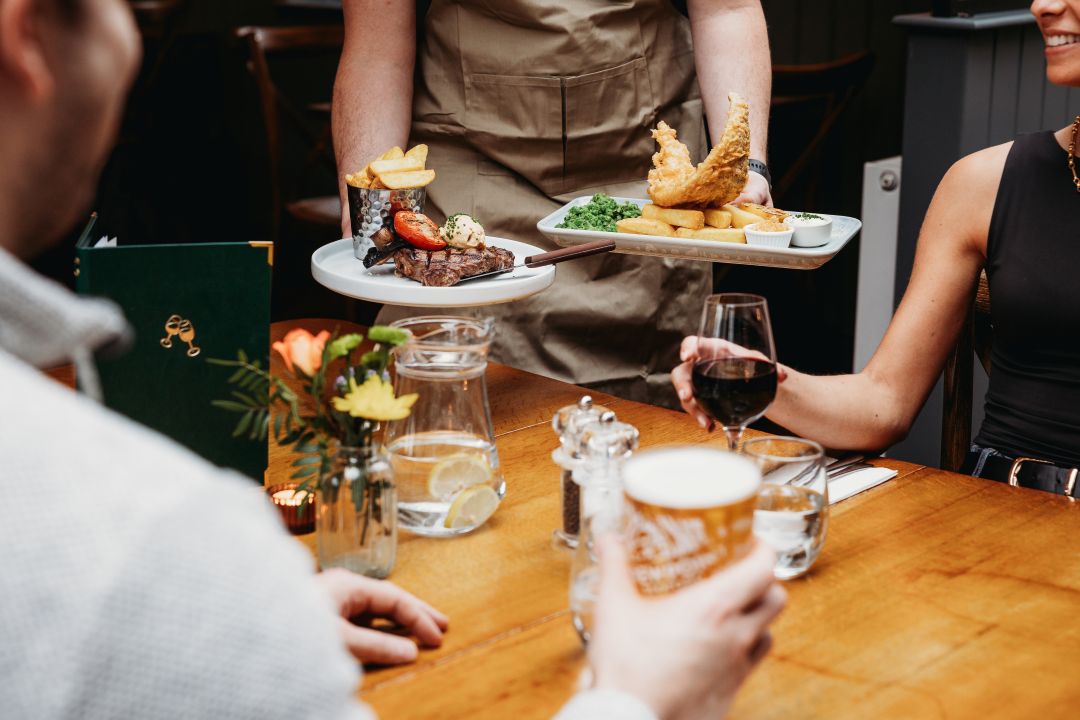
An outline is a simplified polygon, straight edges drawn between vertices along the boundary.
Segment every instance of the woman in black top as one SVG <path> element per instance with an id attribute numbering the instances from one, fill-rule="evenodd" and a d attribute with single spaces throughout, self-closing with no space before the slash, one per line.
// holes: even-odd
<path id="1" fill-rule="evenodd" d="M 795 432 L 834 448 L 879 449 L 905 437 L 957 341 L 981 268 L 986 267 L 989 280 L 994 341 L 985 419 L 964 471 L 1005 481 L 1017 458 L 1033 458 L 1053 464 L 1024 462 L 1015 466 L 1020 484 L 1080 496 L 1076 467 L 1080 467 L 1080 280 L 1080 163 L 1067 148 L 1080 145 L 1080 116 L 1075 123 L 1058 131 L 1022 136 L 1012 142 L 975 153 L 957 162 L 941 181 L 923 224 L 910 284 L 883 341 L 865 370 L 853 375 L 815 377 L 780 367 L 781 386 L 767 417 Z M 1037 0 L 1030 6 L 1046 41 L 1047 77 L 1056 84 L 1080 88 L 1080 0 Z M 693 399 L 690 377 L 698 339 L 685 339 L 681 364 L 672 376 L 683 406 L 706 428 L 712 423 Z"/>

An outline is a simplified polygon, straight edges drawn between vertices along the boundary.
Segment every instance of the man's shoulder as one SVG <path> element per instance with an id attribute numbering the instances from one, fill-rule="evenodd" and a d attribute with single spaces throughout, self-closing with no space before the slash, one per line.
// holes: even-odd
<path id="1" fill-rule="evenodd" d="M 108 508 L 123 506 L 129 511 L 137 507 L 144 512 L 171 505 L 179 496 L 202 491 L 221 483 L 244 487 L 245 481 L 211 464 L 175 442 L 116 413 L 63 386 L 6 353 L 0 352 L 0 458 L 6 469 L 0 476 L 0 487 L 18 496 L 32 487 L 54 491 Z"/>

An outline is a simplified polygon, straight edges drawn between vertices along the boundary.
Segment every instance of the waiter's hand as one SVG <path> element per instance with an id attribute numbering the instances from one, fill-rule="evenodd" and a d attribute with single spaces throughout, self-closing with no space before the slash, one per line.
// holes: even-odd
<path id="1" fill-rule="evenodd" d="M 693 585 L 661 597 L 639 596 L 629 569 L 625 549 L 616 537 L 609 535 L 599 539 L 601 576 L 595 614 L 595 627 L 587 649 L 597 688 L 614 690 L 633 695 L 652 708 L 658 717 L 671 720 L 724 717 L 743 681 L 768 652 L 772 643 L 768 627 L 786 604 L 786 592 L 773 578 L 774 552 L 758 540 L 750 556 Z"/>
<path id="2" fill-rule="evenodd" d="M 439 647 L 448 625 L 447 616 L 416 597 L 387 581 L 371 579 L 342 569 L 329 569 L 315 576 L 316 582 L 329 597 L 341 617 L 340 626 L 341 637 L 348 650 L 363 663 L 400 664 L 414 661 L 418 654 L 417 644 L 410 638 L 367 627 L 375 619 L 388 619 L 405 629 L 426 647 Z"/>
<path id="3" fill-rule="evenodd" d="M 687 336 L 682 342 L 680 352 L 682 363 L 674 368 L 671 373 L 671 379 L 682 407 L 702 428 L 710 432 L 714 431 L 715 423 L 695 399 L 692 378 L 693 367 L 696 362 L 704 357 L 709 358 L 750 358 L 769 361 L 761 352 L 751 350 L 725 340 L 714 338 L 701 338 L 697 336 Z M 778 384 L 787 380 L 787 369 L 777 362 L 776 367 Z"/>
<path id="4" fill-rule="evenodd" d="M 745 186 L 740 196 L 731 203 L 736 205 L 746 202 L 772 207 L 773 203 L 769 184 L 765 177 L 754 171 L 749 171 L 748 178 Z"/>

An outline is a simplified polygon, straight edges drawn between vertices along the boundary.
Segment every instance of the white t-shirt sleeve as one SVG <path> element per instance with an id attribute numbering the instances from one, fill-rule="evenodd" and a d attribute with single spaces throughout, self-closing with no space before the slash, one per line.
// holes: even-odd
<path id="1" fill-rule="evenodd" d="M 560 711 L 554 720 L 657 720 L 657 716 L 647 704 L 632 695 L 614 690 L 594 689 L 576 694 Z"/>
<path id="2" fill-rule="evenodd" d="M 269 720 L 311 718 L 330 720 L 374 717 L 369 710 L 354 699 L 360 676 L 359 666 L 346 651 L 338 635 L 334 610 L 312 581 L 312 563 L 309 554 L 283 531 L 257 489 L 229 479 L 205 493 L 206 483 L 195 484 L 202 490 L 152 519 L 132 518 L 146 526 L 139 547 L 127 554 L 126 560 L 100 579 L 109 586 L 98 596 L 101 607 L 93 614 L 99 626 L 80 636 L 87 646 L 70 649 L 94 660 L 77 705 L 81 717 L 198 718 Z"/>

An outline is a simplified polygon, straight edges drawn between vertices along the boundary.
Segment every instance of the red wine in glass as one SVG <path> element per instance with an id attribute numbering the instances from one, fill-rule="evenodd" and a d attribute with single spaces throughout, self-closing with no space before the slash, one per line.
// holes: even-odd
<path id="1" fill-rule="evenodd" d="M 760 296 L 742 293 L 723 293 L 710 296 L 705 300 L 697 343 L 697 355 L 692 372 L 692 383 L 697 403 L 724 429 L 730 450 L 738 452 L 744 427 L 762 416 L 773 401 L 777 391 L 776 355 L 766 299 Z"/>
<path id="2" fill-rule="evenodd" d="M 761 417 L 775 398 L 777 386 L 776 368 L 774 363 L 763 360 L 748 358 L 721 358 L 698 361 L 693 367 L 692 382 L 697 401 L 715 421 L 725 427 L 743 427 Z"/>

